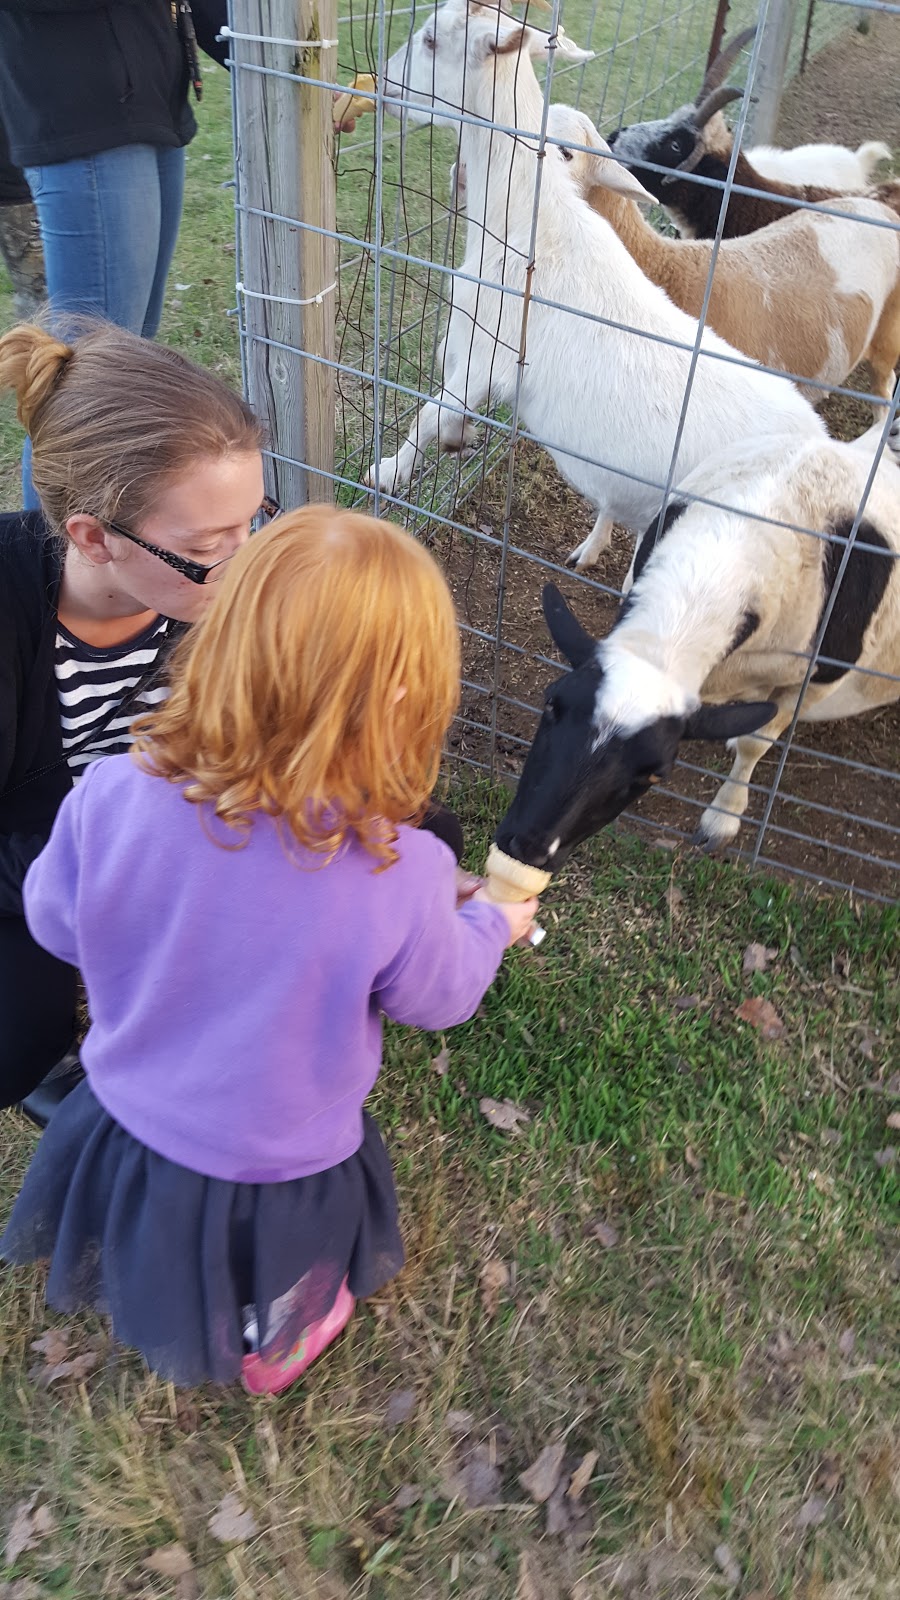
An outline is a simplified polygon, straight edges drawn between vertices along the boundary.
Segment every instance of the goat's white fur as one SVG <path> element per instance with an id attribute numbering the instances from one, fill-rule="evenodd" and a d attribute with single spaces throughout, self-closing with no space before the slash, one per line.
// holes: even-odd
<path id="1" fill-rule="evenodd" d="M 594 530 L 572 556 L 587 566 L 609 541 L 614 520 L 633 530 L 642 530 L 659 505 L 659 487 L 667 479 L 697 325 L 646 279 L 610 226 L 586 205 L 557 161 L 544 161 L 531 292 L 572 310 L 560 310 L 530 302 L 519 408 L 521 426 L 544 441 L 563 475 L 599 510 Z M 484 280 L 480 285 L 454 277 L 440 393 L 423 407 L 398 454 L 373 465 L 367 479 L 389 493 L 408 483 L 418 454 L 434 440 L 457 449 L 463 441 L 463 411 L 476 412 L 490 399 L 509 401 L 515 394 L 534 199 L 539 169 L 537 140 L 499 133 L 493 123 L 532 132 L 540 127 L 544 102 L 529 56 L 547 52 L 547 37 L 494 9 L 448 0 L 388 64 L 384 92 L 413 102 L 412 120 L 440 122 L 460 106 L 476 121 L 462 124 L 459 160 L 465 170 L 468 229 L 463 272 Z M 754 434 L 822 437 L 823 424 L 789 381 L 700 355 L 677 460 L 681 477 L 708 454 Z M 704 334 L 702 351 L 738 354 L 712 333 Z M 626 329 L 646 330 L 685 348 L 654 342 Z"/>
<path id="2" fill-rule="evenodd" d="M 758 521 L 748 513 L 822 531 L 857 514 L 881 428 L 875 428 L 854 444 L 815 441 L 751 442 L 692 472 L 678 488 L 729 505 L 727 512 L 694 501 L 672 524 L 632 588 L 627 613 L 597 651 L 604 670 L 593 717 L 598 734 L 613 727 L 631 732 L 663 715 L 687 715 L 702 703 L 771 700 L 779 707 L 775 716 L 759 733 L 736 739 L 733 770 L 699 823 L 700 842 L 719 847 L 736 837 L 748 800 L 748 786 L 756 763 L 791 722 L 807 663 L 800 653 L 810 651 L 827 596 L 823 564 L 826 545 L 821 538 Z M 831 683 L 810 681 L 799 718 L 808 722 L 833 720 L 889 704 L 900 698 L 900 471 L 886 452 L 863 513 L 896 553 L 883 599 L 866 629 L 857 665 L 868 672 L 849 671 Z M 748 611 L 760 620 L 745 644 L 730 648 Z"/>
<path id="3" fill-rule="evenodd" d="M 776 181 L 799 185 L 828 186 L 848 193 L 864 191 L 873 182 L 879 163 L 891 161 L 892 153 L 890 147 L 879 141 L 870 141 L 860 145 L 856 151 L 834 144 L 808 144 L 788 149 L 769 146 L 752 147 L 744 152 L 758 174 Z"/>
<path id="4" fill-rule="evenodd" d="M 889 400 L 894 388 L 894 371 L 900 352 L 900 233 L 895 212 L 873 200 L 861 197 L 847 200 L 845 207 L 858 221 L 810 211 L 793 213 L 751 234 L 722 241 L 716 259 L 708 317 L 711 327 L 731 344 L 769 366 L 828 385 L 842 383 L 864 355 L 871 361 L 875 394 Z M 555 159 L 564 159 L 569 176 L 589 203 L 613 226 L 642 270 L 688 314 L 697 314 L 702 305 L 713 254 L 713 241 L 662 238 L 640 215 L 632 201 L 623 198 L 623 170 L 587 115 L 568 105 L 550 106 L 546 131 L 563 144 L 548 151 Z M 654 198 L 632 177 L 634 198 L 652 202 Z M 822 389 L 799 386 L 813 402 L 826 398 Z M 865 226 L 870 218 L 889 223 L 889 228 Z"/>

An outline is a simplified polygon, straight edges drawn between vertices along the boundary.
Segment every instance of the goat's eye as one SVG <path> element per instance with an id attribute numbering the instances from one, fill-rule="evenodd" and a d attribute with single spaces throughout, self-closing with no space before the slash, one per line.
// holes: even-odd
<path id="1" fill-rule="evenodd" d="M 565 147 L 561 147 L 561 153 L 563 160 L 570 163 L 573 159 L 573 152 Z"/>
<path id="2" fill-rule="evenodd" d="M 433 36 L 425 35 L 423 38 L 423 43 L 425 48 L 430 51 L 435 51 L 436 40 Z"/>
<path id="3" fill-rule="evenodd" d="M 681 141 L 677 138 L 672 138 L 669 142 L 670 151 L 676 154 L 681 154 Z"/>
<path id="4" fill-rule="evenodd" d="M 548 723 L 553 723 L 557 721 L 559 714 L 559 704 L 554 694 L 551 692 L 545 696 L 544 705 L 544 720 Z"/>

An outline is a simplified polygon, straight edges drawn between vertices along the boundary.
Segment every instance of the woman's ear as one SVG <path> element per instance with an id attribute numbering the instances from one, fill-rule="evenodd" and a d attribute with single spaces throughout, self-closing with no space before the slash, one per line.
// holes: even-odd
<path id="1" fill-rule="evenodd" d="M 107 543 L 108 534 L 106 528 L 94 517 L 85 513 L 77 513 L 68 518 L 64 528 L 72 543 L 85 558 L 93 564 L 100 565 L 113 561 L 113 554 Z"/>

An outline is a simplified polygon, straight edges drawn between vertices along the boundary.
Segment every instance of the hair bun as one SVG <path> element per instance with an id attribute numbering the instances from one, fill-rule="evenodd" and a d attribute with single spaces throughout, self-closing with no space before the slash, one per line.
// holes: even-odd
<path id="1" fill-rule="evenodd" d="M 12 390 L 16 395 L 18 419 L 29 433 L 42 408 L 48 400 L 74 353 L 73 347 L 62 342 L 48 332 L 33 324 L 20 324 L 0 339 L 0 390 Z"/>

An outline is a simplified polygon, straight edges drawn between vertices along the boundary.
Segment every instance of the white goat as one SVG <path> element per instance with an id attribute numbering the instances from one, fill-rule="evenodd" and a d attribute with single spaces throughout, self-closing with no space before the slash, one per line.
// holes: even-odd
<path id="1" fill-rule="evenodd" d="M 530 272 L 534 199 L 539 171 L 537 138 L 503 133 L 494 124 L 533 133 L 542 123 L 543 101 L 530 56 L 547 54 L 549 38 L 495 8 L 448 0 L 388 63 L 384 93 L 409 101 L 412 120 L 451 122 L 461 107 L 472 120 L 462 124 L 459 160 L 465 171 L 468 230 L 462 275 L 454 278 L 440 393 L 423 407 L 397 455 L 374 464 L 366 479 L 390 493 L 409 481 L 417 455 L 433 441 L 457 450 L 467 439 L 466 417 L 491 399 L 511 401 L 520 375 L 519 422 L 545 444 L 565 478 L 598 509 L 596 525 L 571 558 L 587 566 L 608 543 L 614 520 L 637 532 L 652 516 L 670 466 L 698 326 L 643 275 L 611 227 L 583 202 L 558 161 L 543 162 L 532 276 Z M 823 424 L 789 381 L 716 358 L 738 354 L 712 333 L 704 333 L 678 454 L 679 476 L 735 440 L 757 435 L 822 437 Z M 526 338 L 522 338 L 523 296 L 530 290 Z M 584 55 L 564 40 L 563 52 L 578 59 Z M 629 194 L 629 174 L 621 170 L 622 189 Z"/>
<path id="2" fill-rule="evenodd" d="M 794 185 L 824 185 L 848 193 L 864 191 L 873 183 L 879 163 L 892 161 L 892 152 L 889 146 L 879 141 L 870 141 L 860 145 L 855 152 L 845 147 L 829 144 L 808 144 L 788 149 L 769 146 L 752 147 L 744 152 L 757 173 L 766 178 Z"/>
<path id="3" fill-rule="evenodd" d="M 733 739 L 736 754 L 732 772 L 699 822 L 698 842 L 719 848 L 737 836 L 755 764 L 789 725 L 868 477 L 878 428 L 854 444 L 812 440 L 750 441 L 692 472 L 675 491 L 657 544 L 655 521 L 638 547 L 634 587 L 609 635 L 599 644 L 584 632 L 555 588 L 545 593 L 545 612 L 554 638 L 575 669 L 548 690 L 542 719 L 526 761 L 515 800 L 496 835 L 502 849 L 533 865 L 557 867 L 575 844 L 609 822 L 653 784 L 668 778 L 682 738 Z M 802 722 L 828 721 L 886 706 L 900 698 L 900 471 L 885 454 L 872 486 L 799 715 Z M 692 492 L 729 508 L 687 500 Z"/>
<path id="4" fill-rule="evenodd" d="M 722 241 L 716 260 L 708 311 L 709 326 L 724 339 L 753 358 L 798 378 L 813 378 L 826 385 L 841 384 L 864 356 L 872 366 L 874 393 L 889 400 L 894 390 L 894 370 L 900 355 L 900 229 L 895 212 L 874 200 L 858 197 L 841 204 L 858 222 L 817 212 L 794 212 L 748 235 Z M 643 219 L 636 204 L 618 193 L 620 168 L 589 117 L 567 105 L 552 105 L 549 110 L 546 132 L 562 142 L 559 151 L 577 188 L 592 207 L 612 225 L 641 269 L 687 314 L 700 315 L 713 256 L 713 241 L 663 238 Z M 822 389 L 800 388 L 814 402 L 826 398 Z M 865 226 L 868 219 L 886 222 L 889 228 Z M 645 201 L 656 203 L 645 190 Z"/>

